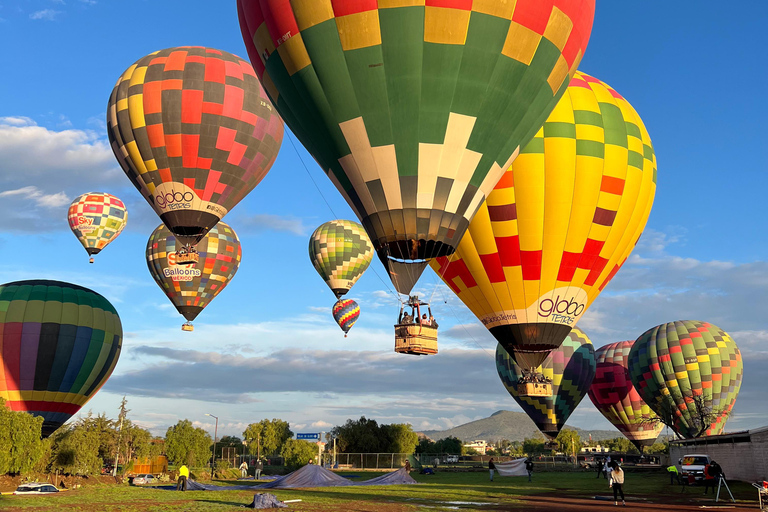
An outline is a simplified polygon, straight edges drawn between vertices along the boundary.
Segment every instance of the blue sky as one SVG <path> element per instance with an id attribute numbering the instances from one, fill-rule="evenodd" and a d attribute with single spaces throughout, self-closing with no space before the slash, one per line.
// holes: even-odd
<path id="1" fill-rule="evenodd" d="M 474 317 L 428 269 L 416 289 L 433 299 L 433 309 L 441 324 L 440 355 L 420 359 L 394 354 L 392 324 L 398 310 L 377 260 L 349 294 L 361 304 L 362 316 L 346 340 L 329 315 L 334 297 L 308 262 L 308 234 L 327 219 L 355 217 L 333 186 L 292 135 L 286 137 L 277 162 L 262 183 L 225 218 L 242 238 L 243 262 L 231 285 L 197 318 L 194 334 L 179 331 L 182 320 L 149 275 L 144 258 L 144 244 L 159 220 L 119 168 L 107 144 L 104 122 L 107 100 L 117 77 L 134 61 L 152 51 L 178 45 L 212 46 L 246 57 L 233 1 L 0 0 L 0 108 L 0 283 L 29 277 L 59 279 L 87 286 L 105 295 L 118 308 L 126 334 L 121 358 L 111 379 L 85 409 L 116 415 L 120 397 L 126 393 L 133 419 L 159 434 L 183 417 L 212 430 L 210 413 L 220 417 L 219 433 L 239 435 L 248 423 L 275 416 L 289 421 L 295 431 L 318 431 L 363 415 L 385 422 L 411 422 L 416 429 L 441 429 L 486 416 L 499 409 L 520 410 L 501 385 L 492 362 L 496 343 Z M 680 319 L 701 319 L 717 324 L 736 338 L 745 360 L 745 380 L 728 431 L 768 425 L 768 407 L 759 386 L 768 376 L 768 319 L 768 270 L 764 210 L 768 105 L 762 88 L 768 80 L 763 50 L 767 45 L 768 2 L 743 0 L 735 10 L 719 2 L 632 2 L 599 0 L 592 38 L 580 69 L 610 84 L 636 108 L 651 135 L 658 158 L 658 190 L 648 226 L 634 255 L 579 323 L 597 346 L 636 337 L 655 324 Z M 110 192 L 125 200 L 130 210 L 126 231 L 91 264 L 66 223 L 66 209 L 73 197 L 91 190 Z M 584 428 L 612 428 L 586 399 L 567 423 Z"/>

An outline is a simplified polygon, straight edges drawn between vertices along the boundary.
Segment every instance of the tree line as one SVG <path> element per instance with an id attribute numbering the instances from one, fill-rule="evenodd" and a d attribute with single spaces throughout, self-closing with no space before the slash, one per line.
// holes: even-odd
<path id="1" fill-rule="evenodd" d="M 216 458 L 221 459 L 225 449 L 233 449 L 234 454 L 265 458 L 282 457 L 286 466 L 293 468 L 306 464 L 318 454 L 316 443 L 295 439 L 289 423 L 280 419 L 265 419 L 248 425 L 240 437 L 228 435 L 214 442 L 209 432 L 185 418 L 167 429 L 164 437 L 156 436 L 129 420 L 127 404 L 124 398 L 117 419 L 90 413 L 62 427 L 47 439 L 41 439 L 42 419 L 23 412 L 10 411 L 0 398 L 0 474 L 20 474 L 34 472 L 56 472 L 75 475 L 95 475 L 117 463 L 122 472 L 130 472 L 135 461 L 166 455 L 170 465 L 202 468 L 208 465 L 215 450 Z M 357 420 L 348 419 L 345 424 L 333 428 L 325 435 L 326 451 L 336 448 L 336 453 L 374 453 L 473 454 L 458 438 L 450 437 L 435 441 L 424 438 L 420 440 L 410 424 L 382 424 L 363 416 Z M 502 440 L 490 446 L 486 454 L 521 456 L 533 454 L 553 454 L 557 451 L 575 455 L 584 444 L 574 429 L 563 429 L 554 443 L 546 443 L 540 439 L 526 439 L 522 442 Z M 635 453 L 637 449 L 623 437 L 599 442 L 614 452 Z M 668 444 L 658 443 L 646 449 L 646 453 L 662 453 L 668 450 Z"/>

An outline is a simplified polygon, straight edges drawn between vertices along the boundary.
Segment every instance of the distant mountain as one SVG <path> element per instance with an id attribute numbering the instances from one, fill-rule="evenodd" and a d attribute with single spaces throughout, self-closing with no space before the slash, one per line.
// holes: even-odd
<path id="1" fill-rule="evenodd" d="M 527 439 L 545 439 L 544 435 L 538 430 L 533 422 L 525 413 L 501 410 L 494 413 L 490 417 L 474 421 L 443 431 L 423 431 L 421 432 L 432 440 L 436 440 L 453 436 L 464 441 L 483 440 L 490 442 L 494 442 L 504 439 L 521 442 Z M 573 427 L 569 427 L 577 431 L 580 437 L 584 440 L 588 439 L 591 433 L 593 440 L 613 439 L 622 435 L 618 430 L 595 430 L 589 431 Z"/>

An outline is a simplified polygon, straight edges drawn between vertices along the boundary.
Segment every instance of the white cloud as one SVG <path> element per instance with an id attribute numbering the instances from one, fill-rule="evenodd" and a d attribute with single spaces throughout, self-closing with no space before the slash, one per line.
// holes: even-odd
<path id="1" fill-rule="evenodd" d="M 44 9 L 30 14 L 30 19 L 34 20 L 55 21 L 56 17 L 62 12 L 57 10 L 49 9 Z"/>
<path id="2" fill-rule="evenodd" d="M 107 142 L 99 137 L 96 132 L 72 129 L 54 130 L 37 125 L 33 119 L 21 116 L 0 117 L 0 189 L 3 200 L 0 204 L 0 231 L 42 232 L 59 230 L 66 226 L 66 207 L 71 199 L 85 192 L 102 188 L 109 192 L 133 188 L 120 169 Z M 138 219 L 142 219 L 142 209 L 151 211 L 148 207 L 138 208 Z"/>
<path id="3" fill-rule="evenodd" d="M 11 190 L 0 192 L 0 197 L 7 197 L 20 196 L 28 200 L 34 201 L 39 206 L 49 208 L 55 208 L 70 204 L 70 200 L 64 192 L 60 192 L 53 194 L 45 194 L 36 187 L 34 186 L 27 186 L 19 189 Z"/>

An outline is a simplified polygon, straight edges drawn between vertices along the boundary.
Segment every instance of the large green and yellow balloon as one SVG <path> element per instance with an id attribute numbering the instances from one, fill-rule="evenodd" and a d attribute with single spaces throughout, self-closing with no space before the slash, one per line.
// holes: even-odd
<path id="1" fill-rule="evenodd" d="M 662 324 L 648 330 L 636 340 L 629 354 L 628 365 L 632 381 L 639 394 L 656 414 L 671 421 L 671 426 L 679 436 L 686 438 L 693 438 L 705 435 L 717 435 L 722 433 L 739 392 L 743 375 L 743 364 L 741 354 L 734 340 L 722 329 L 707 322 L 683 320 Z"/>
<path id="2" fill-rule="evenodd" d="M 11 410 L 24 411 L 43 418 L 42 434 L 45 438 L 50 435 L 80 409 L 101 388 L 112 373 L 120 355 L 123 335 L 120 318 L 111 303 L 98 293 L 80 286 L 64 282 L 45 280 L 27 280 L 0 285 L 0 396 Z"/>
<path id="3" fill-rule="evenodd" d="M 348 292 L 369 266 L 373 255 L 373 247 L 365 231 L 361 225 L 355 222 L 346 220 L 334 220 L 325 223 L 318 227 L 310 237 L 309 246 L 309 256 L 316 270 L 331 289 L 338 299 Z"/>
<path id="4" fill-rule="evenodd" d="M 399 292 L 408 293 L 425 266 L 425 259 L 452 254 L 480 204 L 524 145 L 531 139 L 565 91 L 586 49 L 594 16 L 595 0 L 436 1 L 364 0 L 237 0 L 241 30 L 252 63 L 268 95 L 287 124 L 327 174 L 363 224 Z"/>
<path id="5" fill-rule="evenodd" d="M 557 348 L 594 300 L 619 270 L 635 246 L 646 224 L 656 191 L 656 160 L 648 133 L 633 107 L 614 89 L 589 75 L 577 72 L 565 94 L 537 134 L 508 169 L 477 213 L 454 255 L 437 259 L 431 263 L 433 268 L 521 366 L 532 369 L 541 364 L 551 350 Z"/>
<path id="6" fill-rule="evenodd" d="M 558 349 L 554 350 L 536 370 L 552 381 L 552 396 L 521 396 L 518 391 L 518 383 L 529 370 L 518 365 L 501 345 L 497 345 L 496 356 L 497 371 L 502 382 L 509 393 L 534 422 L 539 430 L 551 439 L 556 437 L 572 413 L 587 393 L 595 374 L 595 356 L 593 345 L 585 333 L 576 327 L 567 336 Z"/>

